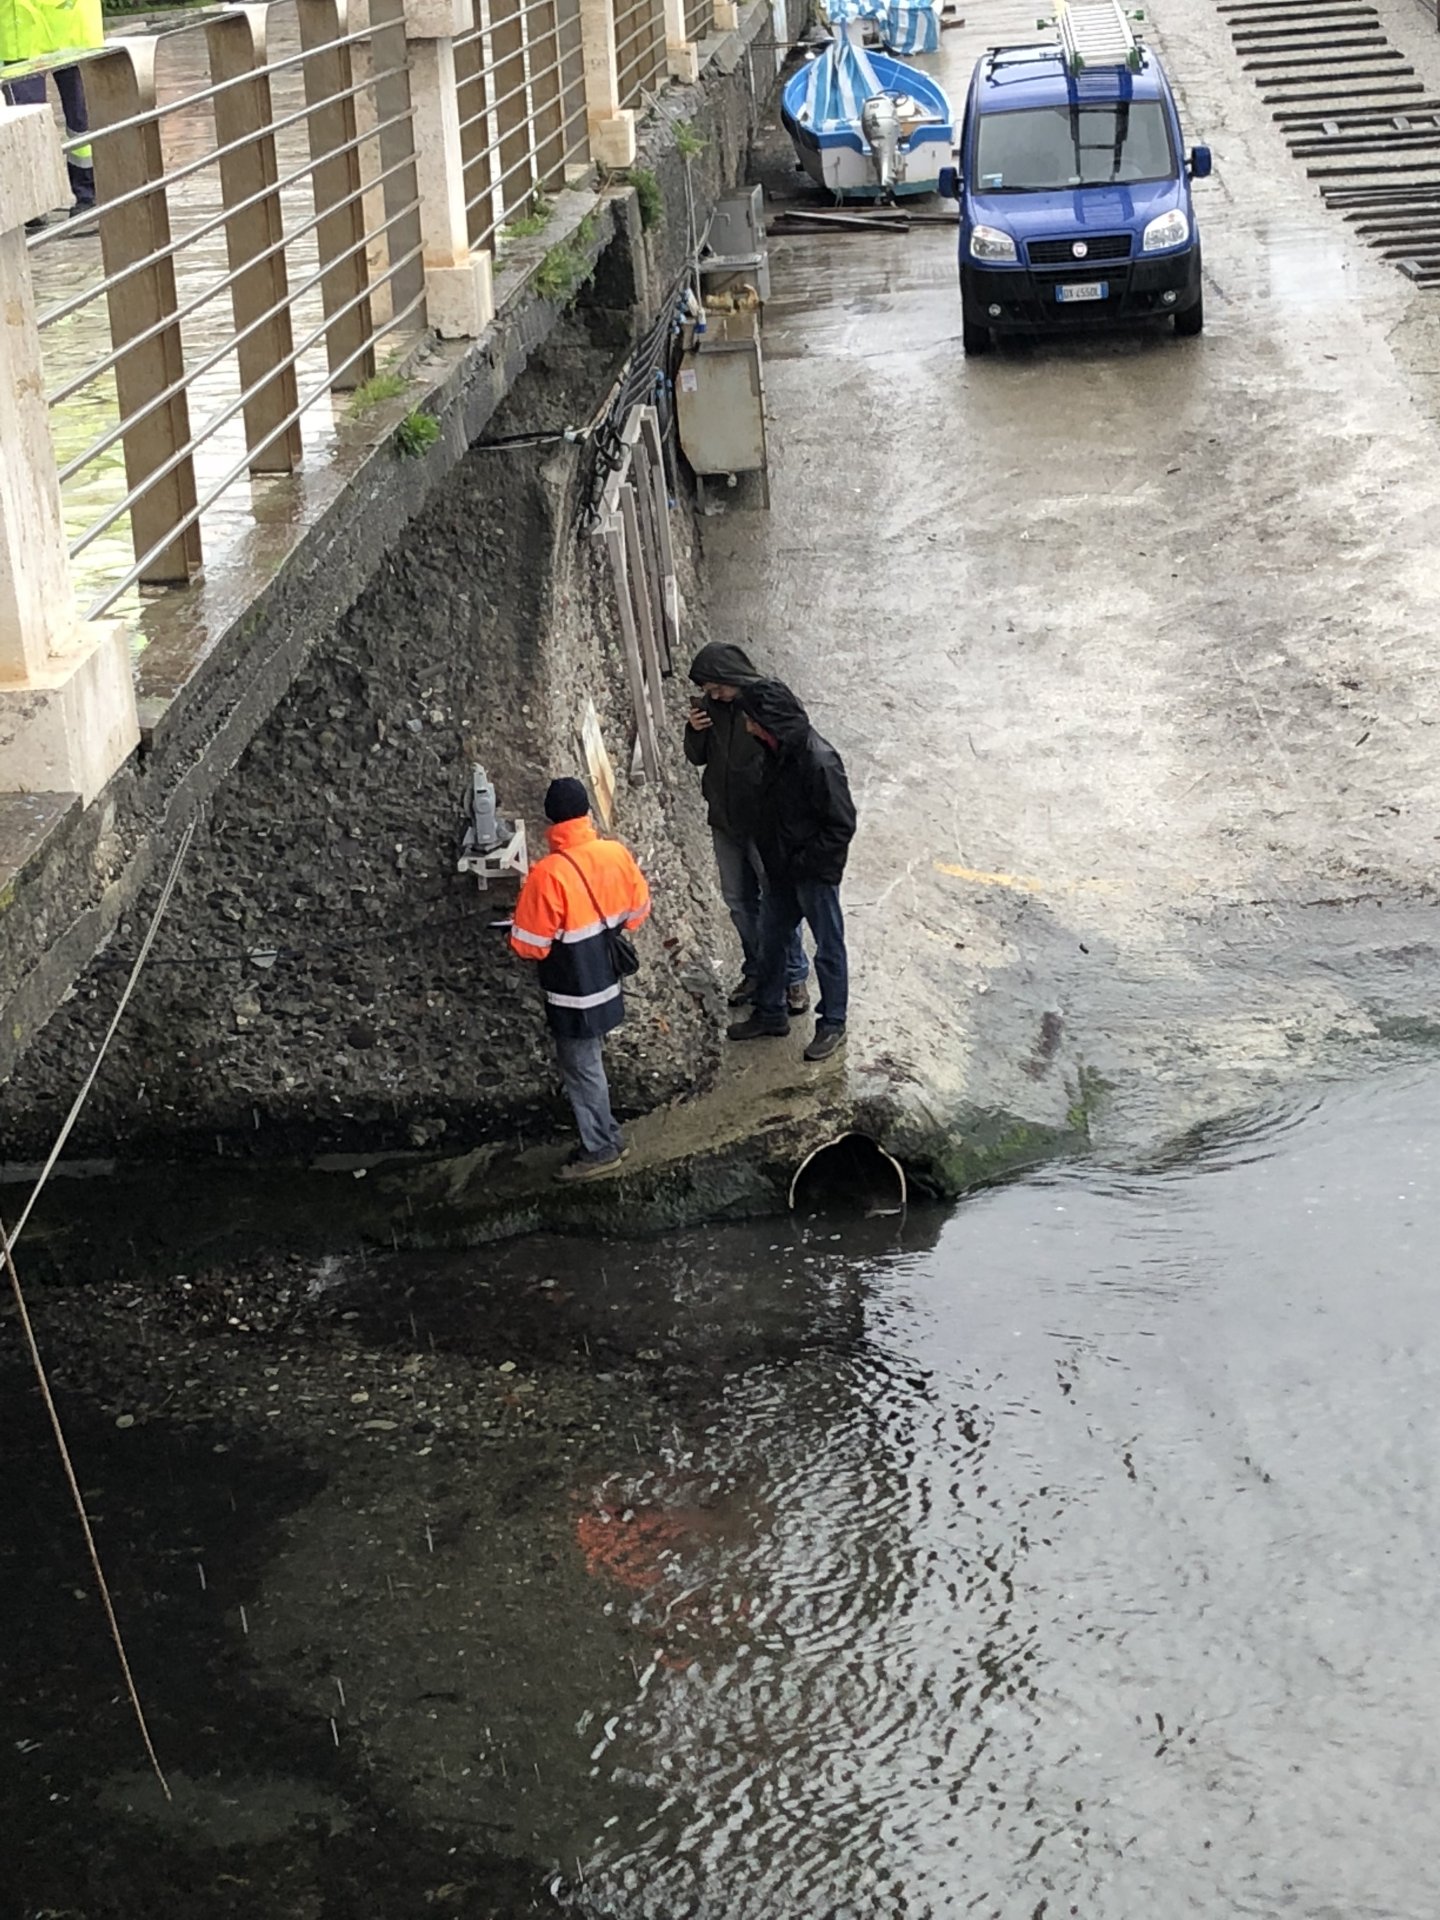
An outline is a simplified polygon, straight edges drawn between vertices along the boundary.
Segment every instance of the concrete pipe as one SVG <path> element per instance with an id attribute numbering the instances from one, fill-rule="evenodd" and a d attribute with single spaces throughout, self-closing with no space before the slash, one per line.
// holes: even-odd
<path id="1" fill-rule="evenodd" d="M 899 1214 L 906 1208 L 907 1182 L 903 1166 L 870 1136 L 850 1130 L 814 1148 L 798 1166 L 789 1187 L 789 1207 L 809 1212 L 858 1211 L 869 1217 Z"/>

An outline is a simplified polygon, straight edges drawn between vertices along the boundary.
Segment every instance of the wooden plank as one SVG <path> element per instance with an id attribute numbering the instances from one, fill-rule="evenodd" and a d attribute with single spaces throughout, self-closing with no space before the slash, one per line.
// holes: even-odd
<path id="1" fill-rule="evenodd" d="M 624 529 L 619 515 L 610 515 L 601 529 L 611 561 L 615 584 L 623 657 L 636 720 L 637 742 L 642 767 L 648 778 L 659 782 L 659 745 L 646 693 L 626 561 Z"/>
<path id="2" fill-rule="evenodd" d="M 627 484 L 620 492 L 620 506 L 625 548 L 629 566 L 641 653 L 649 695 L 649 709 L 652 727 L 656 726 L 658 717 L 664 713 L 664 686 L 657 643 L 647 557 L 641 535 L 634 486 Z"/>
<path id="3" fill-rule="evenodd" d="M 310 56 L 303 62 L 305 97 L 312 110 L 308 118 L 317 242 L 320 261 L 322 304 L 327 321 L 326 346 L 332 389 L 343 391 L 357 388 L 374 373 L 373 330 L 361 189 L 364 183 L 359 153 L 351 144 L 357 138 L 358 122 L 353 96 L 342 98 L 355 83 L 350 47 L 331 44 L 347 35 L 349 14 L 347 0 L 297 0 L 301 47 Z"/>
<path id="4" fill-rule="evenodd" d="M 244 406 L 244 424 L 252 474 L 289 473 L 302 457 L 297 388 L 282 210 L 277 189 L 278 168 L 269 75 L 262 71 L 266 62 L 266 7 L 243 6 L 206 24 L 211 79 L 216 85 L 233 81 L 214 97 L 215 125 L 223 206 L 232 210 L 226 222 L 227 258 L 233 274 L 231 303 L 237 338 L 237 359 L 242 390 L 254 390 Z"/>
<path id="5" fill-rule="evenodd" d="M 648 406 L 641 409 L 642 443 L 648 455 L 647 464 L 654 503 L 667 649 L 672 658 L 679 644 L 679 594 L 669 516 L 669 491 L 657 410 Z"/>
<path id="6" fill-rule="evenodd" d="M 85 66 L 85 85 L 92 129 L 103 271 L 112 284 L 106 294 L 112 346 L 138 341 L 115 365 L 115 384 L 121 421 L 136 419 L 123 438 L 127 491 L 145 488 L 130 511 L 136 561 L 158 548 L 138 576 L 145 585 L 186 583 L 201 566 L 201 545 L 198 521 L 166 540 L 197 504 L 193 457 L 187 451 L 190 435 L 183 343 L 174 315 L 178 304 L 173 256 L 168 255 L 133 273 L 126 270 L 170 247 L 172 238 L 158 122 L 122 125 L 155 110 L 155 39 L 137 37 L 114 42 L 112 51 Z M 123 206 L 106 205 L 133 192 L 138 196 Z M 158 405 L 151 404 L 173 387 L 179 389 Z"/>

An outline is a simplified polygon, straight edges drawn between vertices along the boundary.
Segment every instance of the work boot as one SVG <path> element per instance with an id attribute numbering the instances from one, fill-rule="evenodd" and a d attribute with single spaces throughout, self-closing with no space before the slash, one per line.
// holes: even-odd
<path id="1" fill-rule="evenodd" d="M 785 1037 L 788 1033 L 788 1020 L 778 1025 L 764 1019 L 758 1012 L 752 1012 L 745 1021 L 728 1026 L 727 1037 L 733 1041 L 745 1041 L 767 1038 Z"/>
<path id="2" fill-rule="evenodd" d="M 829 1058 L 845 1043 L 846 1031 L 844 1026 L 822 1022 L 818 1023 L 814 1037 L 804 1050 L 803 1058 L 810 1062 L 818 1062 Z"/>
<path id="3" fill-rule="evenodd" d="M 738 983 L 727 995 L 727 1005 L 733 1007 L 747 1005 L 752 1001 L 755 989 L 755 982 L 749 975 L 741 977 Z"/>
<path id="4" fill-rule="evenodd" d="M 573 1151 L 554 1176 L 557 1181 L 565 1183 L 596 1178 L 616 1169 L 628 1158 L 631 1150 L 628 1143 L 622 1143 L 619 1147 L 590 1152 L 581 1147 Z"/>
<path id="5" fill-rule="evenodd" d="M 792 1016 L 802 1015 L 809 1010 L 810 1000 L 807 982 L 803 980 L 788 984 L 786 993 L 787 1011 Z"/>

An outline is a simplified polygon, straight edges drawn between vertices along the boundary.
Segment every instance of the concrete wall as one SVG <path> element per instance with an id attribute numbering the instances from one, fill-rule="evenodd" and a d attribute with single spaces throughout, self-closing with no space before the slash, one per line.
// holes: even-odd
<path id="1" fill-rule="evenodd" d="M 147 749 L 90 811 L 35 824 L 0 916 L 1 1067 L 7 1068 L 0 1158 L 27 1159 L 47 1146 L 114 1007 L 171 850 L 188 818 L 199 826 L 170 915 L 75 1141 L 75 1151 L 139 1156 L 220 1151 L 265 1156 L 402 1147 L 448 1150 L 550 1124 L 561 1110 L 533 985 L 485 922 L 509 910 L 513 887 L 482 894 L 453 871 L 454 835 L 470 761 L 480 758 L 497 778 L 503 812 L 524 811 L 538 836 L 538 799 L 551 773 L 577 770 L 576 723 L 592 698 L 622 773 L 631 740 L 608 574 L 595 543 L 576 537 L 580 457 L 572 447 L 489 452 L 477 439 L 583 419 L 606 390 L 635 324 L 645 321 L 686 256 L 689 211 L 674 125 L 685 120 L 706 143 L 689 172 L 699 211 L 741 171 L 754 113 L 750 61 L 738 36 L 696 87 L 668 94 L 643 131 L 641 158 L 664 192 L 664 223 L 643 234 L 634 193 L 618 186 L 602 203 L 594 278 L 568 315 L 528 297 L 503 305 L 493 336 L 445 362 L 433 401 L 443 440 L 424 462 L 368 461 L 317 518 L 308 538 L 218 644 L 200 646 L 176 693 L 148 711 Z M 650 872 L 658 909 L 613 1077 L 621 1104 L 638 1109 L 704 1080 L 718 1027 L 708 964 L 721 938 L 694 782 L 679 763 L 677 696 L 670 785 L 623 789 L 617 826 Z M 755 8 L 744 23 L 749 38 L 769 31 L 769 9 Z M 157 645 L 176 644 L 177 595 Z M 243 957 L 257 946 L 280 949 L 270 968 Z M 679 667 L 704 636 L 692 615 Z M 674 519 L 688 567 L 689 525 L 683 509 Z"/>

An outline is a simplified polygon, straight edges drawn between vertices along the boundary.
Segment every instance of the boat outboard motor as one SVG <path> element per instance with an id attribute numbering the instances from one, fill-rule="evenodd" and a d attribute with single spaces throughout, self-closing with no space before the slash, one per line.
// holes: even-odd
<path id="1" fill-rule="evenodd" d="M 893 198 L 894 185 L 904 178 L 904 162 L 900 147 L 901 125 L 898 96 L 892 92 L 881 92 L 865 100 L 861 115 L 861 131 L 870 148 L 871 159 L 883 196 Z"/>

